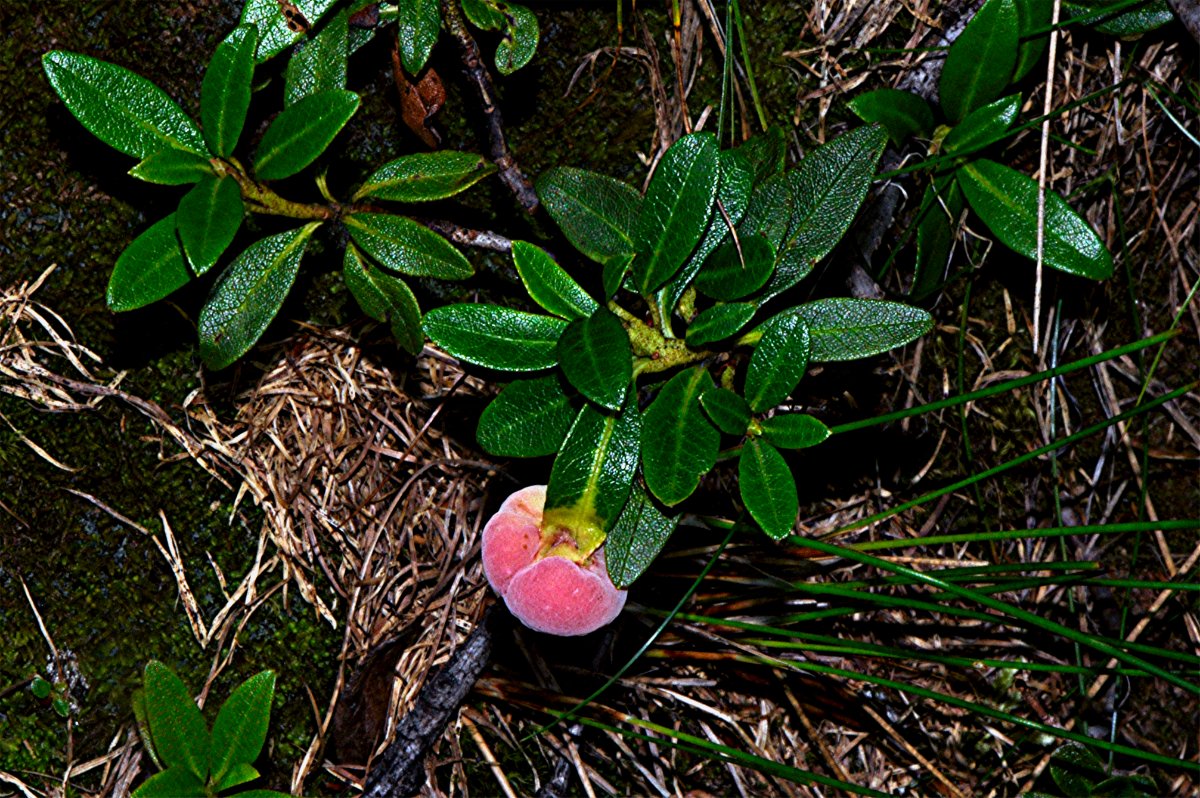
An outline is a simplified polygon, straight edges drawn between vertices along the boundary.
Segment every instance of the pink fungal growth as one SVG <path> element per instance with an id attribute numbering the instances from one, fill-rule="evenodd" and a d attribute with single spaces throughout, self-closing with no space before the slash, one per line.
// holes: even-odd
<path id="1" fill-rule="evenodd" d="M 583 635 L 599 629 L 616 618 L 625 605 L 626 591 L 617 589 L 608 578 L 602 547 L 587 557 L 571 557 L 574 541 L 569 530 L 542 530 L 542 518 L 547 486 L 538 485 L 524 488 L 509 496 L 483 530 L 482 554 L 485 576 L 515 617 L 532 630 L 563 636 Z"/>

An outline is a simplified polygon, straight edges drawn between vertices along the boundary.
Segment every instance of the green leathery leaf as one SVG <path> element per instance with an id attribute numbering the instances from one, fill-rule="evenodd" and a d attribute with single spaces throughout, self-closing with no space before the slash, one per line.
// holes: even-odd
<path id="1" fill-rule="evenodd" d="M 642 197 L 633 187 L 602 174 L 572 167 L 555 167 L 542 174 L 536 182 L 536 192 L 542 204 L 574 247 L 590 259 L 602 264 L 627 262 L 634 253 L 633 232 L 642 206 Z"/>
<path id="2" fill-rule="evenodd" d="M 190 281 L 192 276 L 188 271 L 181 246 L 176 236 L 176 218 L 174 213 L 153 225 L 136 238 L 120 255 L 111 274 L 106 296 L 107 306 L 114 311 L 125 311 L 140 308 L 167 296 Z"/>
<path id="3" fill-rule="evenodd" d="M 637 253 L 632 265 L 632 276 L 638 291 L 647 297 L 676 273 L 695 247 L 706 229 L 718 186 L 718 150 L 715 136 L 709 132 L 684 135 L 672 145 L 662 157 L 651 179 L 634 232 L 634 242 Z"/>
<path id="4" fill-rule="evenodd" d="M 926 187 L 917 221 L 916 241 L 917 251 L 915 274 L 910 294 L 914 299 L 920 299 L 932 293 L 941 285 L 952 251 L 964 205 L 963 195 L 953 171 L 938 176 Z"/>
<path id="5" fill-rule="evenodd" d="M 151 733 L 158 756 L 168 768 L 184 768 L 203 784 L 209 773 L 210 736 L 206 722 L 187 688 L 175 673 L 162 663 L 152 659 L 147 665 L 144 672 L 145 706 Z"/>
<path id="6" fill-rule="evenodd" d="M 830 436 L 830 429 L 818 419 L 808 414 L 792 413 L 781 413 L 759 422 L 761 434 L 776 447 L 788 449 L 807 448 L 821 443 Z"/>
<path id="7" fill-rule="evenodd" d="M 951 123 L 961 122 L 969 113 L 995 100 L 1010 82 L 1017 59 L 1019 40 L 1019 22 L 1014 0 L 987 0 L 949 49 L 939 82 L 939 95 L 942 108 Z"/>
<path id="8" fill-rule="evenodd" d="M 932 317 L 922 309 L 891 301 L 845 298 L 828 298 L 803 304 L 786 312 L 804 320 L 809 330 L 809 357 L 812 362 L 842 361 L 869 357 L 908 343 L 929 331 L 933 325 Z"/>
<path id="9" fill-rule="evenodd" d="M 459 193 L 496 171 L 496 166 L 481 155 L 447 150 L 406 155 L 389 162 L 375 171 L 353 196 L 355 201 L 368 197 L 403 202 L 419 202 L 443 199 Z"/>
<path id="10" fill-rule="evenodd" d="M 928 137 L 933 133 L 934 119 L 932 110 L 925 99 L 912 92 L 889 88 L 882 88 L 858 95 L 848 105 L 859 118 L 868 123 L 877 123 L 883 126 L 892 142 L 899 147 L 909 136 Z"/>
<path id="11" fill-rule="evenodd" d="M 187 768 L 182 766 L 173 766 L 152 775 L 131 793 L 132 798 L 205 798 L 205 783 Z"/>
<path id="12" fill-rule="evenodd" d="M 484 30 L 498 30 L 504 23 L 504 18 L 494 3 L 489 0 L 461 0 L 461 7 L 466 17 L 472 25 Z"/>
<path id="13" fill-rule="evenodd" d="M 590 404 L 584 404 L 571 427 L 552 468 L 547 490 L 544 519 L 552 523 L 556 515 L 577 530 L 580 524 L 593 527 L 586 538 L 598 545 L 627 502 L 637 467 L 641 432 L 641 419 L 636 403 L 631 401 L 618 413 L 603 411 Z"/>
<path id="14" fill-rule="evenodd" d="M 699 347 L 731 337 L 738 332 L 751 320 L 757 309 L 757 305 L 753 303 L 719 303 L 701 312 L 689 323 L 686 333 L 686 342 L 688 346 Z"/>
<path id="15" fill-rule="evenodd" d="M 794 526 L 799 510 L 798 494 L 794 478 L 783 457 L 774 446 L 761 438 L 753 437 L 744 443 L 739 459 L 738 476 L 740 492 L 747 511 L 769 537 L 777 541 L 787 536 Z"/>
<path id="16" fill-rule="evenodd" d="M 498 43 L 495 56 L 497 69 L 502 75 L 509 75 L 526 65 L 535 54 L 540 34 L 537 17 L 531 10 L 522 5 L 504 2 L 502 11 L 505 21 L 501 41 Z"/>
<path id="17" fill-rule="evenodd" d="M 622 259 L 615 259 L 604 264 L 602 271 L 602 286 L 606 300 L 612 298 L 616 292 L 625 282 L 634 257 L 633 253 Z"/>
<path id="18" fill-rule="evenodd" d="M 517 271 L 531 298 L 547 311 L 568 320 L 588 318 L 600 307 L 544 250 L 528 242 L 513 240 L 512 245 L 512 255 Z"/>
<path id="19" fill-rule="evenodd" d="M 461 252 L 438 234 L 406 217 L 383 213 L 352 213 L 343 220 L 352 238 L 363 250 L 389 269 L 412 276 L 431 277 L 444 280 L 463 280 L 473 275 L 473 267 Z"/>
<path id="20" fill-rule="evenodd" d="M 752 168 L 752 184 L 755 188 L 768 178 L 783 172 L 785 167 L 786 141 L 783 129 L 775 124 L 766 131 L 750 138 L 734 150 L 745 158 Z"/>
<path id="21" fill-rule="evenodd" d="M 288 61 L 285 73 L 284 101 L 286 106 L 290 106 L 309 96 L 323 92 L 346 89 L 348 58 L 349 13 L 345 10 L 333 16 L 317 35 L 297 45 Z"/>
<path id="22" fill-rule="evenodd" d="M 131 176 L 147 182 L 163 185 L 184 185 L 196 183 L 206 175 L 212 174 L 212 167 L 208 158 L 190 151 L 168 146 L 155 152 L 135 165 L 129 172 Z"/>
<path id="23" fill-rule="evenodd" d="M 605 558 L 609 578 L 618 589 L 626 588 L 639 578 L 653 562 L 677 526 L 677 519 L 666 517 L 640 487 L 635 486 L 627 503 L 609 532 L 605 544 Z"/>
<path id="24" fill-rule="evenodd" d="M 724 210 L 724 215 L 715 206 L 704 235 L 684 265 L 668 283 L 659 291 L 658 302 L 664 314 L 669 316 L 685 291 L 710 255 L 722 241 L 730 239 L 730 225 L 737 225 L 745 214 L 750 198 L 753 176 L 751 167 L 745 156 L 736 151 L 724 151 L 719 154 L 718 165 L 719 180 L 717 198 Z"/>
<path id="25" fill-rule="evenodd" d="M 959 181 L 967 201 L 992 232 L 1008 247 L 1029 258 L 1037 258 L 1038 184 L 1036 180 L 1004 165 L 985 159 L 980 159 L 967 164 L 958 170 Z M 1043 259 L 1046 265 L 1064 272 L 1097 280 L 1113 276 L 1112 256 L 1091 226 L 1069 206 L 1063 198 L 1053 191 L 1045 191 Z"/>
<path id="26" fill-rule="evenodd" d="M 261 336 L 280 309 L 294 281 L 308 240 L 320 223 L 314 222 L 304 227 L 270 236 L 251 245 L 225 269 L 200 313 L 199 326 L 201 356 L 210 369 L 217 370 L 227 367 L 248 351 Z"/>
<path id="27" fill-rule="evenodd" d="M 421 314 L 418 302 L 408 285 L 402 280 L 369 265 L 355 246 L 348 245 L 344 256 L 343 273 L 344 282 L 364 313 L 375 320 L 388 323 L 393 336 L 400 347 L 411 354 L 416 355 L 422 352 L 424 337 L 421 327 Z"/>
<path id="28" fill-rule="evenodd" d="M 479 304 L 454 304 L 433 309 L 424 316 L 423 326 L 426 335 L 453 356 L 469 363 L 502 371 L 535 371 L 550 368 L 557 364 L 557 342 L 568 322 L 555 317 L 524 312 L 500 306 Z"/>
<path id="29" fill-rule="evenodd" d="M 886 143 L 886 134 L 879 125 L 868 125 L 848 132 L 812 151 L 787 176 L 793 199 L 792 212 L 783 244 L 776 247 L 776 270 L 763 290 L 764 298 L 772 297 L 793 286 L 808 275 L 817 262 L 831 251 L 849 228 L 871 185 L 877 164 Z"/>
<path id="30" fill-rule="evenodd" d="M 761 336 L 758 340 L 746 371 L 744 395 L 749 406 L 754 412 L 763 412 L 781 403 L 798 384 L 806 371 L 810 357 L 810 332 L 804 320 L 789 312 L 772 317 L 760 326 Z"/>
<path id="31" fill-rule="evenodd" d="M 200 113 L 204 136 L 210 150 L 218 156 L 227 157 L 232 153 L 241 135 L 249 105 L 258 37 L 257 28 L 252 25 L 239 25 L 218 46 L 206 70 L 201 88 Z"/>
<path id="32" fill-rule="evenodd" d="M 438 36 L 441 25 L 440 6 L 439 0 L 397 0 L 397 43 L 404 69 L 411 75 L 417 75 L 423 70 Z"/>
<path id="33" fill-rule="evenodd" d="M 1091 26 L 1100 33 L 1122 37 L 1135 37 L 1156 29 L 1172 21 L 1175 16 L 1167 0 L 1153 0 L 1135 5 L 1120 14 L 1109 9 L 1120 4 L 1121 0 L 1086 0 L 1085 2 L 1063 1 L 1062 6 L 1062 19 Z"/>
<path id="34" fill-rule="evenodd" d="M 776 253 L 770 242 L 763 235 L 743 236 L 736 242 L 731 236 L 709 256 L 696 276 L 694 285 L 699 292 L 714 299 L 729 301 L 739 299 L 752 293 L 764 285 L 770 277 L 775 267 Z"/>
<path id="35" fill-rule="evenodd" d="M 241 785 L 259 778 L 261 774 L 251 764 L 242 762 L 232 765 L 219 782 L 213 780 L 213 788 L 216 793 Z M 246 795 L 245 792 L 239 795 Z"/>
<path id="36" fill-rule="evenodd" d="M 279 0 L 246 0 L 239 23 L 257 25 L 259 39 L 256 60 L 261 63 L 298 41 L 306 32 L 316 25 L 337 0 L 294 0 L 287 12 L 290 17 L 285 15 L 284 7 Z"/>
<path id="37" fill-rule="evenodd" d="M 275 684 L 275 674 L 268 669 L 250 677 L 233 691 L 221 707 L 212 728 L 210 756 L 212 782 L 217 785 L 217 791 L 231 785 L 221 786 L 237 765 L 250 765 L 257 759 L 265 743 Z"/>
<path id="38" fill-rule="evenodd" d="M 720 435 L 701 410 L 700 397 L 716 387 L 706 369 L 695 367 L 679 372 L 666 383 L 644 413 L 641 446 L 643 472 L 647 486 L 653 495 L 669 507 L 680 503 L 695 491 L 701 477 L 713 468 L 717 457 Z"/>
<path id="39" fill-rule="evenodd" d="M 704 411 L 720 431 L 733 436 L 745 435 L 751 419 L 751 410 L 743 397 L 725 387 L 705 392 L 699 400 Z"/>
<path id="40" fill-rule="evenodd" d="M 214 175 L 209 175 L 200 181 L 181 199 L 176 216 L 180 241 L 196 276 L 202 275 L 208 271 L 232 242 L 243 220 L 244 208 L 240 189 L 234 178 L 227 176 L 219 178 Z"/>
<path id="41" fill-rule="evenodd" d="M 1014 123 L 1020 106 L 1021 94 L 1013 94 L 976 109 L 950 131 L 943 140 L 943 148 L 950 154 L 974 150 L 1001 136 Z"/>
<path id="42" fill-rule="evenodd" d="M 759 233 L 769 241 L 777 253 L 784 242 L 793 214 L 795 198 L 790 186 L 788 175 L 782 173 L 768 177 L 753 191 L 749 205 L 742 221 L 738 228 L 739 235 L 746 237 Z"/>
<path id="43" fill-rule="evenodd" d="M 1015 84 L 1031 72 L 1047 48 L 1049 37 L 1048 29 L 1052 20 L 1053 0 L 1013 0 L 1018 20 L 1019 48 L 1011 82 Z M 1033 31 L 1042 31 L 1035 35 Z"/>
<path id="44" fill-rule="evenodd" d="M 138 158 L 145 158 L 168 146 L 189 151 L 207 157 L 208 152 L 201 133 L 194 123 L 164 91 L 148 80 L 125 68 L 81 54 L 55 50 L 42 55 L 43 68 L 53 88 L 79 122 L 102 141 L 120 151 Z"/>
<path id="45" fill-rule="evenodd" d="M 577 415 L 570 398 L 563 389 L 560 374 L 553 373 L 543 376 L 515 381 L 504 387 L 480 415 L 477 431 L 477 438 L 481 446 L 492 455 L 504 457 L 535 457 L 553 454 L 559 451 Z"/>
<path id="46" fill-rule="evenodd" d="M 282 179 L 293 175 L 309 165 L 327 148 L 334 138 L 359 107 L 360 100 L 357 94 L 348 90 L 333 90 L 310 95 L 287 108 L 274 119 L 264 134 L 255 156 L 255 170 L 258 178 L 264 180 Z"/>
<path id="47" fill-rule="evenodd" d="M 598 308 L 590 317 L 573 320 L 564 330 L 557 343 L 559 365 L 571 385 L 587 398 L 610 410 L 618 410 L 624 403 L 627 388 L 632 379 L 632 353 L 628 335 L 621 323 L 613 313 L 604 308 Z"/>

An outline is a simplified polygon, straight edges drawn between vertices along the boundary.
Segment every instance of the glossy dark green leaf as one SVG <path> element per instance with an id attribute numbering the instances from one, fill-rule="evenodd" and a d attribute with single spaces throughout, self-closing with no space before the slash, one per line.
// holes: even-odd
<path id="1" fill-rule="evenodd" d="M 720 431 L 732 436 L 741 436 L 745 434 L 751 419 L 751 410 L 743 397 L 725 387 L 705 392 L 701 397 L 700 402 L 704 411 Z"/>
<path id="2" fill-rule="evenodd" d="M 232 364 L 254 345 L 279 311 L 295 279 L 307 242 L 319 223 L 311 223 L 302 228 L 277 234 L 261 240 L 250 246 L 227 267 L 200 313 L 199 328 L 201 356 L 210 369 L 219 370 Z"/>
<path id="3" fill-rule="evenodd" d="M 704 367 L 695 367 L 680 372 L 669 380 L 646 410 L 643 417 L 641 451 L 644 477 L 648 488 L 665 505 L 674 506 L 695 492 L 701 477 L 714 467 L 718 451 L 720 435 L 701 410 L 700 397 L 716 387 Z"/>
<path id="4" fill-rule="evenodd" d="M 778 174 L 768 178 L 753 191 L 747 211 L 738 229 L 740 235 L 747 238 L 755 234 L 760 234 L 768 240 L 777 252 L 784 243 L 794 212 L 795 198 L 787 174 Z"/>
<path id="5" fill-rule="evenodd" d="M 533 457 L 556 454 L 560 449 L 578 413 L 560 384 L 560 375 L 553 373 L 545 376 L 514 381 L 505 387 L 482 412 L 477 429 L 477 437 L 480 444 L 490 454 L 505 457 Z"/>
<path id="6" fill-rule="evenodd" d="M 144 670 L 145 709 L 158 757 L 170 768 L 183 768 L 203 783 L 209 773 L 210 736 L 206 722 L 187 688 L 175 673 L 160 662 L 151 660 Z"/>
<path id="7" fill-rule="evenodd" d="M 465 16 L 473 26 L 486 30 L 498 30 L 504 23 L 504 17 L 497 8 L 495 3 L 488 0 L 461 0 L 461 6 Z"/>
<path id="8" fill-rule="evenodd" d="M 206 798 L 205 784 L 187 768 L 182 766 L 175 766 L 152 775 L 131 794 L 133 798 Z"/>
<path id="9" fill-rule="evenodd" d="M 1038 181 L 1007 166 L 985 159 L 978 159 L 958 170 L 959 181 L 967 201 L 992 232 L 1008 247 L 1029 258 L 1037 258 Z M 1072 274 L 1098 280 L 1110 278 L 1113 272 L 1112 258 L 1106 247 L 1088 223 L 1080 216 L 1055 191 L 1045 193 L 1043 258 L 1048 266 Z"/>
<path id="10" fill-rule="evenodd" d="M 264 180 L 282 179 L 298 172 L 313 162 L 329 145 L 337 134 L 356 111 L 360 102 L 358 95 L 349 90 L 336 90 L 310 95 L 290 106 L 275 118 L 264 134 L 255 157 L 255 170 L 258 178 Z"/>
<path id="11" fill-rule="evenodd" d="M 775 267 L 775 250 L 763 235 L 741 237 L 737 242 L 731 236 L 708 257 L 695 279 L 696 289 L 705 295 L 719 300 L 730 301 L 739 299 L 752 293 L 764 285 L 770 277 Z"/>
<path id="12" fill-rule="evenodd" d="M 53 687 L 50 682 L 40 676 L 35 676 L 30 685 L 30 690 L 33 695 L 41 701 L 49 697 L 52 691 Z"/>
<path id="13" fill-rule="evenodd" d="M 939 83 L 939 96 L 942 108 L 951 123 L 961 122 L 970 112 L 995 100 L 1010 83 L 1017 57 L 1019 41 L 1019 27 L 1017 11 L 1013 0 L 987 0 L 949 49 Z"/>
<path id="14" fill-rule="evenodd" d="M 265 742 L 275 684 L 275 674 L 268 670 L 252 676 L 235 689 L 221 707 L 212 728 L 210 760 L 211 764 L 211 781 L 220 786 L 236 765 L 250 765 L 257 759 Z"/>
<path id="15" fill-rule="evenodd" d="M 246 0 L 240 19 L 241 24 L 255 24 L 258 30 L 259 38 L 256 60 L 261 63 L 300 40 L 306 32 L 314 27 L 337 0 L 296 0 L 285 5 L 278 0 Z"/>
<path id="16" fill-rule="evenodd" d="M 393 336 L 400 347 L 411 354 L 416 355 L 422 352 L 424 337 L 421 327 L 421 314 L 418 301 L 406 283 L 398 278 L 374 268 L 365 261 L 355 246 L 351 245 L 346 248 L 344 259 L 343 274 L 345 284 L 364 312 L 375 320 L 388 323 Z"/>
<path id="17" fill-rule="evenodd" d="M 780 314 L 763 323 L 760 328 L 761 336 L 756 345 L 746 372 L 744 394 L 749 407 L 755 412 L 763 412 L 783 402 L 800 381 L 807 369 L 810 356 L 810 332 L 805 321 L 790 312 Z"/>
<path id="18" fill-rule="evenodd" d="M 933 325 L 932 317 L 924 310 L 892 301 L 843 298 L 828 298 L 804 304 L 790 311 L 805 321 L 809 330 L 811 362 L 841 361 L 869 357 L 908 343 L 929 331 Z"/>
<path id="19" fill-rule="evenodd" d="M 1018 20 L 1019 48 L 1011 82 L 1015 84 L 1029 74 L 1037 64 L 1048 45 L 1049 38 L 1048 29 L 1052 20 L 1053 0 L 1014 0 Z M 1036 36 L 1033 31 L 1040 31 Z"/>
<path id="20" fill-rule="evenodd" d="M 859 118 L 868 123 L 877 123 L 883 126 L 892 142 L 899 147 L 910 136 L 928 137 L 932 134 L 934 123 L 933 113 L 927 101 L 916 93 L 889 88 L 882 88 L 859 95 L 849 102 L 850 108 Z"/>
<path id="21" fill-rule="evenodd" d="M 638 291 L 647 297 L 676 273 L 696 246 L 707 227 L 718 184 L 718 151 L 715 136 L 710 133 L 696 133 L 683 136 L 670 147 L 659 162 L 646 193 L 635 230 L 634 241 L 637 254 L 632 265 L 632 275 Z"/>
<path id="22" fill-rule="evenodd" d="M 739 489 L 747 511 L 769 537 L 778 541 L 787 536 L 793 529 L 799 510 L 798 494 L 793 476 L 784 459 L 775 447 L 760 438 L 750 438 L 744 443 L 739 460 Z"/>
<path id="23" fill-rule="evenodd" d="M 777 261 L 776 270 L 763 292 L 765 297 L 774 296 L 793 286 L 810 273 L 816 262 L 827 255 L 840 240 L 853 221 L 873 180 L 877 164 L 886 143 L 886 134 L 880 126 L 872 125 L 855 129 L 812 151 L 787 177 L 794 199 L 793 210 L 783 246 L 776 248 Z"/>
<path id="24" fill-rule="evenodd" d="M 1094 785 L 1105 778 L 1107 774 L 1104 765 L 1089 748 L 1079 743 L 1068 742 L 1056 751 L 1050 761 L 1049 769 L 1053 780 L 1060 790 L 1067 796 L 1092 796 L 1097 794 L 1093 791 Z"/>
<path id="25" fill-rule="evenodd" d="M 260 772 L 248 763 L 236 763 L 230 767 L 218 783 L 214 778 L 214 791 L 218 793 L 254 780 L 260 777 Z M 246 795 L 245 792 L 238 795 Z"/>
<path id="26" fill-rule="evenodd" d="M 964 198 L 952 171 L 935 178 L 925 191 L 916 222 L 917 226 L 916 239 L 917 252 L 915 273 L 910 295 L 915 299 L 920 299 L 931 294 L 941 286 L 952 252 L 964 206 Z"/>
<path id="27" fill-rule="evenodd" d="M 617 588 L 624 589 L 638 579 L 653 562 L 677 526 L 677 519 L 666 517 L 640 487 L 634 486 L 628 501 L 609 533 L 605 545 L 606 566 L 610 579 Z"/>
<path id="28" fill-rule="evenodd" d="M 736 334 L 751 320 L 757 309 L 757 305 L 753 303 L 716 304 L 700 313 L 689 323 L 686 334 L 686 343 L 693 347 L 701 347 L 714 342 L 726 339 Z"/>
<path id="29" fill-rule="evenodd" d="M 616 520 L 628 500 L 638 461 L 641 420 L 636 404 L 632 401 L 619 413 L 603 411 L 587 403 L 580 410 L 553 465 L 548 485 L 544 517 L 545 524 L 562 523 L 576 531 L 592 550 L 604 540 L 603 536 Z"/>
<path id="30" fill-rule="evenodd" d="M 232 153 L 241 135 L 249 105 L 258 38 L 256 26 L 251 25 L 239 25 L 218 46 L 206 70 L 202 84 L 200 110 L 204 136 L 210 150 L 218 156 L 227 157 Z"/>
<path id="31" fill-rule="evenodd" d="M 444 199 L 459 193 L 496 171 L 496 166 L 482 156 L 463 152 L 443 150 L 429 153 L 419 153 L 403 156 L 382 166 L 368 178 L 354 196 L 356 201 L 367 197 L 404 202 L 418 202 Z"/>
<path id="32" fill-rule="evenodd" d="M 751 137 L 735 150 L 744 157 L 751 166 L 753 178 L 753 186 L 757 186 L 771 176 L 782 173 L 785 167 L 786 140 L 783 128 L 773 124 L 767 131 Z"/>
<path id="33" fill-rule="evenodd" d="M 947 153 L 953 154 L 972 151 L 999 138 L 1014 122 L 1020 107 L 1021 94 L 1013 94 L 976 109 L 950 131 L 943 140 L 943 147 Z"/>
<path id="34" fill-rule="evenodd" d="M 818 444 L 829 438 L 830 430 L 826 425 L 812 415 L 795 413 L 782 413 L 759 422 L 761 434 L 776 447 L 788 449 L 807 448 Z"/>
<path id="35" fill-rule="evenodd" d="M 176 216 L 172 214 L 150 227 L 134 240 L 119 256 L 111 274 L 106 296 L 107 306 L 114 311 L 125 311 L 140 308 L 167 296 L 190 281 L 192 276 L 187 268 L 182 249 L 176 235 Z"/>
<path id="36" fill-rule="evenodd" d="M 174 147 L 165 147 L 142 160 L 129 171 L 129 175 L 144 181 L 164 185 L 184 185 L 196 183 L 205 176 L 212 174 L 212 167 L 208 158 L 186 150 L 181 150 Z"/>
<path id="37" fill-rule="evenodd" d="M 194 123 L 167 94 L 148 80 L 122 67 L 84 55 L 65 51 L 50 51 L 42 56 L 43 67 L 52 86 L 66 106 L 85 128 L 102 141 L 120 151 L 138 158 L 145 158 L 166 147 L 174 147 L 208 157 L 203 136 Z"/>
<path id="38" fill-rule="evenodd" d="M 181 243 L 194 272 L 201 276 L 208 271 L 232 242 L 243 220 L 244 208 L 240 190 L 234 178 L 209 175 L 199 182 L 181 200 L 175 217 Z"/>
<path id="39" fill-rule="evenodd" d="M 602 264 L 627 262 L 634 252 L 633 233 L 643 200 L 634 187 L 601 174 L 571 167 L 556 167 L 542 174 L 535 184 L 540 201 L 574 247 L 589 258 Z"/>
<path id="40" fill-rule="evenodd" d="M 343 219 L 351 236 L 362 249 L 386 267 L 404 274 L 448 280 L 463 280 L 473 275 L 473 267 L 461 252 L 441 236 L 408 218 L 392 214 L 374 213 L 354 213 Z"/>
<path id="41" fill-rule="evenodd" d="M 610 410 L 618 410 L 624 403 L 627 388 L 632 379 L 632 355 L 628 334 L 616 316 L 605 308 L 598 308 L 590 317 L 573 320 L 563 332 L 557 343 L 559 365 L 571 385 L 587 398 Z"/>
<path id="42" fill-rule="evenodd" d="M 452 355 L 466 362 L 502 371 L 537 371 L 557 365 L 557 342 L 568 323 L 559 318 L 529 313 L 495 305 L 473 304 L 456 304 L 433 309 L 425 315 L 423 325 L 426 335 Z"/>
<path id="43" fill-rule="evenodd" d="M 294 798 L 288 793 L 264 789 L 257 789 L 236 793 L 236 798 Z"/>
<path id="44" fill-rule="evenodd" d="M 1065 0 L 1062 4 L 1062 18 L 1091 26 L 1100 33 L 1122 37 L 1135 37 L 1154 30 L 1172 21 L 1175 17 L 1167 0 L 1151 0 L 1136 5 L 1123 12 L 1111 10 L 1118 6 L 1124 6 L 1122 0 L 1087 0 L 1083 2 Z"/>
<path id="45" fill-rule="evenodd" d="M 619 288 L 625 284 L 635 255 L 631 254 L 622 259 L 615 259 L 604 264 L 602 271 L 602 285 L 605 300 L 611 299 Z"/>
<path id="46" fill-rule="evenodd" d="M 532 244 L 521 241 L 512 241 L 512 255 L 517 271 L 531 298 L 547 311 L 568 320 L 588 318 L 600 307 L 544 250 Z"/>
<path id="47" fill-rule="evenodd" d="M 438 36 L 441 25 L 440 5 L 438 0 L 397 0 L 397 43 L 404 68 L 410 75 L 417 75 L 423 70 Z"/>
<path id="48" fill-rule="evenodd" d="M 496 50 L 496 65 L 499 72 L 504 75 L 509 75 L 526 65 L 535 54 L 540 35 L 537 17 L 528 7 L 505 1 L 503 5 L 504 28 Z"/>
<path id="49" fill-rule="evenodd" d="M 285 73 L 284 101 L 286 106 L 290 106 L 309 96 L 324 92 L 346 89 L 348 58 L 348 13 L 344 11 L 334 15 L 317 35 L 297 45 L 288 61 Z"/>
<path id="50" fill-rule="evenodd" d="M 657 299 L 660 308 L 668 317 L 685 291 L 710 255 L 722 241 L 730 240 L 730 225 L 737 225 L 744 216 L 749 203 L 753 176 L 750 164 L 740 152 L 722 151 L 718 158 L 719 181 L 717 198 L 725 212 L 721 213 L 715 206 L 704 234 L 684 265 L 660 291 Z"/>

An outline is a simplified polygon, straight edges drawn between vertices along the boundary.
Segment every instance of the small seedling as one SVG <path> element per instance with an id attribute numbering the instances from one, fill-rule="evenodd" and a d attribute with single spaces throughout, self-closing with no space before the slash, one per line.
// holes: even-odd
<path id="1" fill-rule="evenodd" d="M 161 662 L 151 661 L 145 669 L 143 690 L 134 694 L 133 704 L 142 738 L 152 759 L 161 770 L 141 784 L 133 793 L 134 798 L 212 798 L 260 777 L 254 765 L 265 743 L 276 674 L 264 671 L 250 678 L 234 690 L 219 711 L 211 731 L 187 688 L 175 673 Z M 240 798 L 287 798 L 287 793 L 257 789 L 235 793 Z"/>

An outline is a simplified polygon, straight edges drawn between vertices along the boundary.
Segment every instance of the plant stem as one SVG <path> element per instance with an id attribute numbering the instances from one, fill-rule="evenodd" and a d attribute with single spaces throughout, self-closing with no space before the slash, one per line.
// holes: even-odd
<path id="1" fill-rule="evenodd" d="M 238 184 L 244 200 L 252 206 L 252 210 L 265 214 L 285 216 L 299 219 L 328 220 L 336 218 L 340 215 L 341 209 L 336 203 L 330 205 L 308 204 L 286 200 L 266 186 L 249 177 L 241 166 L 236 160 L 212 159 L 215 174 L 219 177 L 231 176 Z"/>

